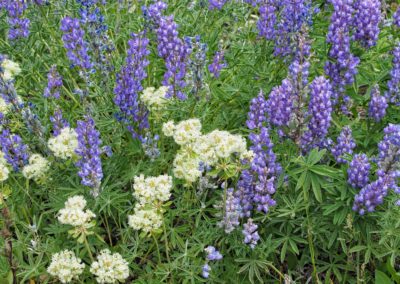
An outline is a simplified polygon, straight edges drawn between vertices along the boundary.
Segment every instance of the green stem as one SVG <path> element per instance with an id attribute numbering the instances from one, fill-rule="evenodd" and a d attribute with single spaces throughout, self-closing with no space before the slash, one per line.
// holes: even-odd
<path id="1" fill-rule="evenodd" d="M 108 236 L 109 242 L 110 242 L 110 246 L 113 246 L 111 235 L 111 233 L 109 228 L 108 219 L 107 221 L 107 216 L 104 216 L 104 221 L 106 228 Z"/>
<path id="2" fill-rule="evenodd" d="M 89 244 L 87 240 L 87 238 L 85 235 L 84 240 L 85 246 L 89 253 L 89 256 L 92 262 L 94 262 L 94 258 L 91 251 Z"/>
<path id="3" fill-rule="evenodd" d="M 311 221 L 309 215 L 309 200 L 308 191 L 303 187 L 304 198 L 307 205 L 306 208 L 307 228 L 307 236 L 309 247 L 311 260 L 313 268 L 313 278 L 314 278 L 316 282 L 314 283 L 320 283 L 318 276 L 316 265 L 315 256 L 315 251 L 312 238 Z"/>
<path id="4" fill-rule="evenodd" d="M 267 266 L 271 268 L 278 274 L 281 279 L 283 279 L 286 277 L 281 273 L 283 272 L 281 272 L 273 265 L 269 263 L 267 263 Z"/>
<path id="5" fill-rule="evenodd" d="M 157 240 L 154 234 L 152 232 L 151 234 L 154 240 L 157 250 L 158 260 L 159 264 L 161 264 L 161 257 L 159 248 Z"/>
<path id="6" fill-rule="evenodd" d="M 360 268 L 359 264 L 360 260 L 360 255 L 358 251 L 357 253 L 357 257 L 356 255 L 357 261 L 356 268 L 357 284 L 361 283 L 360 278 L 360 271 L 359 266 Z"/>
<path id="7" fill-rule="evenodd" d="M 164 221 L 163 223 L 164 239 L 166 251 L 167 260 L 170 265 L 169 249 L 169 246 L 168 241 L 166 228 L 165 223 Z"/>

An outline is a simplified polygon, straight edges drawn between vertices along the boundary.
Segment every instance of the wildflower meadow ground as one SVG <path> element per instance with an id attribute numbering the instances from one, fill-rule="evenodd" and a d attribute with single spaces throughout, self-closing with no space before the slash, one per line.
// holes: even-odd
<path id="1" fill-rule="evenodd" d="M 0 283 L 252 283 L 368 283 L 387 284 L 400 282 L 400 3 L 394 0 L 83 0 L 0 0 Z"/>

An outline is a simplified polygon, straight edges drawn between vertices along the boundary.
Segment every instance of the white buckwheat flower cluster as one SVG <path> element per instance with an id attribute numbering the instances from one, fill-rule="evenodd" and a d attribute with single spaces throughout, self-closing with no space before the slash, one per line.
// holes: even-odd
<path id="1" fill-rule="evenodd" d="M 144 175 L 136 176 L 134 179 L 134 183 L 133 187 L 134 191 L 133 195 L 141 204 L 152 203 L 156 201 L 166 202 L 169 199 L 171 195 L 170 191 L 172 187 L 172 178 L 165 174 L 157 177 L 149 177 L 145 178 Z"/>
<path id="2" fill-rule="evenodd" d="M 11 80 L 17 75 L 21 72 L 21 67 L 20 69 L 19 64 L 12 61 L 8 59 L 5 59 L 1 62 L 1 66 L 2 72 L 0 72 L 0 74 L 3 80 L 5 81 L 9 81 Z"/>
<path id="3" fill-rule="evenodd" d="M 142 230 L 147 233 L 151 232 L 161 227 L 163 220 L 162 212 L 160 214 L 156 208 L 143 208 L 140 204 L 136 204 L 135 207 L 134 214 L 128 216 L 128 225 L 135 230 Z"/>
<path id="4" fill-rule="evenodd" d="M 165 97 L 168 91 L 168 87 L 164 86 L 163 86 L 158 89 L 156 89 L 153 87 L 149 87 L 143 90 L 143 92 L 140 97 L 142 101 L 151 112 L 159 111 L 165 108 L 167 104 L 170 101 L 165 98 Z"/>
<path id="5" fill-rule="evenodd" d="M 202 127 L 201 123 L 199 119 L 187 119 L 189 120 L 182 121 L 176 125 L 175 126 L 173 130 L 172 135 L 176 143 L 182 146 L 183 145 L 189 144 L 197 140 L 201 135 L 201 127 Z"/>
<path id="6" fill-rule="evenodd" d="M 86 265 L 82 263 L 81 259 L 77 258 L 73 252 L 68 250 L 63 251 L 52 255 L 52 260 L 48 268 L 47 267 L 47 272 L 51 275 L 59 279 L 60 283 L 70 283 L 73 279 L 77 279 L 83 271 L 85 266 Z"/>
<path id="7" fill-rule="evenodd" d="M 29 160 L 29 164 L 25 166 L 22 170 L 22 173 L 25 178 L 34 180 L 37 182 L 44 178 L 46 174 L 50 167 L 50 165 L 49 161 L 39 154 L 34 154 L 30 156 Z"/>
<path id="8" fill-rule="evenodd" d="M 65 203 L 65 208 L 61 209 L 58 214 L 58 218 L 59 222 L 63 224 L 67 224 L 71 225 L 75 227 L 81 226 L 88 225 L 92 218 L 97 217 L 92 211 L 88 210 L 84 211 L 87 202 L 86 201 L 83 196 L 78 195 L 69 198 Z"/>
<path id="9" fill-rule="evenodd" d="M 134 230 L 142 230 L 146 232 L 150 232 L 158 228 L 162 225 L 163 215 L 162 203 L 166 201 L 170 198 L 171 194 L 170 192 L 172 188 L 172 177 L 165 175 L 161 175 L 157 177 L 148 177 L 146 178 L 142 175 L 135 177 L 133 187 L 134 191 L 133 195 L 137 199 L 138 203 L 135 205 L 134 214 L 128 216 L 128 223 Z"/>
<path id="10" fill-rule="evenodd" d="M 183 179 L 190 184 L 196 181 L 202 174 L 201 165 L 209 167 L 215 166 L 222 160 L 226 160 L 235 156 L 239 159 L 251 159 L 253 155 L 252 151 L 248 151 L 246 145 L 246 141 L 241 135 L 234 135 L 226 131 L 216 130 L 204 135 L 201 134 L 201 122 L 197 119 L 191 119 L 183 121 L 176 125 L 171 121 L 164 124 L 162 130 L 165 135 L 173 137 L 176 143 L 182 146 L 176 155 L 174 161 L 174 175 L 178 178 Z"/>
<path id="11" fill-rule="evenodd" d="M 7 164 L 7 162 L 4 157 L 4 154 L 1 150 L 0 152 L 0 182 L 3 182 L 7 180 L 9 176 L 10 171 L 9 170 Z"/>
<path id="12" fill-rule="evenodd" d="M 118 253 L 111 254 L 111 252 L 107 249 L 101 251 L 97 257 L 97 261 L 93 262 L 90 268 L 90 272 L 95 275 L 98 283 L 111 283 L 124 282 L 129 276 L 129 269 L 128 262 L 122 258 L 122 256 Z"/>
<path id="13" fill-rule="evenodd" d="M 78 146 L 77 134 L 75 130 L 76 129 L 68 128 L 70 127 L 66 127 L 61 130 L 59 135 L 53 137 L 48 140 L 48 146 L 55 156 L 64 160 L 72 157 L 75 155 L 75 151 Z"/>

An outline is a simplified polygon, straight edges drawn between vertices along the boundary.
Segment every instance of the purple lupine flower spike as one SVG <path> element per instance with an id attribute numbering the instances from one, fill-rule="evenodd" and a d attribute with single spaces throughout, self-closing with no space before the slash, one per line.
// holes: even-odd
<path id="1" fill-rule="evenodd" d="M 100 156 L 101 152 L 100 144 L 101 146 L 100 134 L 95 128 L 94 120 L 90 117 L 86 117 L 84 121 L 78 121 L 77 124 L 76 130 L 78 137 L 78 147 L 75 152 L 79 155 L 79 159 L 76 164 L 80 169 L 78 174 L 81 178 L 81 183 L 92 188 L 92 194 L 96 197 L 99 193 L 100 189 L 101 181 L 103 177 L 102 165 Z"/>
<path id="2" fill-rule="evenodd" d="M 1 150 L 4 154 L 4 157 L 8 163 L 12 166 L 15 171 L 18 171 L 25 166 L 28 162 L 29 155 L 28 154 L 28 147 L 23 143 L 22 139 L 19 135 L 11 133 L 8 129 L 4 129 L 0 135 L 0 144 Z"/>
<path id="3" fill-rule="evenodd" d="M 57 71 L 56 66 L 52 66 L 47 76 L 48 80 L 48 84 L 44 91 L 44 97 L 48 98 L 51 97 L 58 99 L 60 98 L 60 90 L 63 85 L 62 77 L 60 75 Z"/>
<path id="4" fill-rule="evenodd" d="M 252 99 L 250 106 L 250 110 L 248 113 L 248 118 L 246 122 L 248 129 L 252 130 L 257 128 L 261 128 L 263 125 L 267 120 L 266 116 L 267 102 L 261 89 L 260 92 L 258 96 Z"/>
<path id="5" fill-rule="evenodd" d="M 162 16 L 163 11 L 167 8 L 167 4 L 165 2 L 161 1 L 157 1 L 152 4 L 147 7 L 148 6 L 142 6 L 142 12 L 146 23 L 146 27 L 150 28 L 152 30 L 158 28 L 161 18 L 162 20 L 163 14 Z"/>
<path id="6" fill-rule="evenodd" d="M 348 175 L 348 182 L 352 187 L 357 188 L 362 188 L 366 186 L 368 184 L 369 180 L 370 168 L 371 168 L 367 155 L 363 154 L 356 154 L 350 163 L 347 171 Z"/>
<path id="7" fill-rule="evenodd" d="M 308 38 L 308 32 L 307 28 L 303 28 L 297 36 L 298 43 L 293 61 L 289 66 L 288 75 L 286 79 L 289 82 L 292 89 L 290 98 L 292 102 L 292 109 L 289 115 L 289 120 L 287 124 L 288 129 L 279 129 L 277 133 L 281 132 L 291 138 L 296 144 L 300 145 L 301 136 L 305 129 L 306 123 L 305 119 L 307 115 L 306 103 L 308 102 L 309 86 L 309 75 L 310 63 L 309 59 L 311 52 L 310 40 Z"/>
<path id="8" fill-rule="evenodd" d="M 330 126 L 331 120 L 332 106 L 331 99 L 333 94 L 332 87 L 329 81 L 322 76 L 321 76 L 314 79 L 310 86 L 310 100 L 308 108 L 308 113 L 310 117 L 308 124 L 308 129 L 301 138 L 301 145 L 304 151 L 308 151 L 310 149 L 314 147 L 319 147 L 324 144 Z"/>
<path id="9" fill-rule="evenodd" d="M 349 126 L 345 126 L 342 130 L 337 140 L 337 144 L 332 147 L 331 151 L 337 162 L 342 164 L 347 163 L 347 160 L 343 158 L 346 154 L 350 155 L 353 153 L 353 149 L 357 146 L 352 136 L 352 131 L 350 127 Z"/>
<path id="10" fill-rule="evenodd" d="M 88 47 L 90 50 L 93 57 L 93 65 L 95 69 L 100 71 L 104 78 L 103 83 L 107 80 L 107 77 L 110 71 L 114 69 L 110 62 L 110 54 L 113 50 L 114 46 L 109 37 L 107 33 L 108 27 L 106 23 L 103 15 L 100 10 L 101 3 L 98 1 L 76 0 L 81 6 L 79 11 L 81 23 L 85 26 L 88 36 Z"/>
<path id="11" fill-rule="evenodd" d="M 280 127 L 288 125 L 293 109 L 293 87 L 289 79 L 285 79 L 280 86 L 273 88 L 268 98 L 267 103 L 266 111 L 268 115 L 268 120 L 272 125 Z"/>
<path id="12" fill-rule="evenodd" d="M 177 25 L 174 20 L 173 16 L 168 16 L 161 19 L 157 30 L 158 48 L 158 55 L 164 59 L 167 71 L 165 73 L 163 82 L 164 86 L 168 86 L 169 90 L 167 94 L 167 98 L 175 97 L 181 100 L 185 100 L 186 96 L 182 90 L 186 85 L 185 80 L 187 60 L 190 53 L 190 49 L 182 39 L 178 37 Z"/>
<path id="13" fill-rule="evenodd" d="M 260 239 L 260 237 L 257 230 L 258 229 L 258 225 L 255 224 L 251 218 L 250 217 L 247 221 L 247 223 L 242 226 L 244 226 L 244 230 L 243 228 L 242 232 L 244 236 L 244 243 L 249 245 L 253 250 L 257 243 Z"/>
<path id="14" fill-rule="evenodd" d="M 388 105 L 386 98 L 386 97 L 380 95 L 379 86 L 375 86 L 371 91 L 371 97 L 369 105 L 369 113 L 368 111 L 369 116 L 377 122 L 381 121 L 385 116 Z"/>
<path id="15" fill-rule="evenodd" d="M 281 168 L 280 164 L 276 162 L 276 156 L 273 150 L 273 144 L 269 136 L 268 129 L 264 127 L 262 127 L 259 134 L 251 133 L 249 138 L 252 143 L 251 149 L 254 153 L 254 157 L 251 163 L 250 168 L 256 176 L 256 183 L 254 184 L 252 200 L 257 210 L 261 212 L 267 213 L 270 207 L 276 205 L 275 201 L 272 197 L 276 190 L 277 177 L 281 174 Z"/>
<path id="16" fill-rule="evenodd" d="M 281 172 L 281 166 L 276 161 L 276 156 L 273 151 L 273 144 L 270 139 L 268 129 L 262 125 L 264 120 L 262 108 L 262 103 L 265 101 L 261 92 L 260 95 L 252 102 L 248 116 L 247 124 L 254 129 L 258 129 L 260 133 L 251 133 L 249 137 L 252 144 L 250 148 L 254 154 L 252 161 L 244 161 L 249 164 L 250 168 L 243 170 L 237 185 L 237 190 L 234 196 L 240 201 L 241 211 L 241 217 L 250 217 L 253 209 L 267 213 L 270 206 L 273 206 L 277 203 L 271 198 L 275 191 L 277 177 Z M 256 104 L 260 101 L 260 107 Z"/>
<path id="17" fill-rule="evenodd" d="M 310 63 L 308 58 L 311 53 L 311 48 L 310 43 L 307 37 L 307 31 L 303 31 L 305 32 L 301 34 L 298 37 L 299 42 L 294 60 L 289 67 L 289 71 L 288 78 L 291 80 L 294 90 L 297 100 L 302 93 L 306 93 L 309 75 Z"/>
<path id="18" fill-rule="evenodd" d="M 277 56 L 284 56 L 293 55 L 293 48 L 297 44 L 292 40 L 293 35 L 298 33 L 303 26 L 312 25 L 312 14 L 310 9 L 311 5 L 311 0 L 298 0 L 294 1 L 290 0 L 283 0 L 279 5 L 281 10 L 280 15 L 280 19 L 277 23 L 276 29 L 275 50 L 274 54 Z"/>
<path id="19" fill-rule="evenodd" d="M 334 104 L 341 103 L 340 107 L 344 113 L 348 113 L 348 105 L 350 101 L 350 98 L 344 95 L 345 91 L 345 86 L 353 83 L 355 74 L 357 73 L 357 67 L 360 61 L 359 58 L 350 53 L 350 29 L 352 29 L 354 8 L 353 9 L 352 0 L 332 0 L 334 11 L 331 17 L 331 21 L 327 37 L 327 41 L 331 46 L 329 52 L 329 57 L 332 59 L 326 62 L 325 68 L 326 74 L 330 77 L 334 91 Z"/>
<path id="20" fill-rule="evenodd" d="M 312 20 L 311 5 L 311 1 L 307 0 L 295 0 L 297 1 L 287 0 L 280 1 L 274 0 L 261 0 L 259 6 L 259 20 L 257 24 L 257 27 L 259 31 L 259 36 L 264 37 L 268 40 L 274 40 L 275 46 L 274 54 L 277 56 L 284 56 L 293 55 L 293 49 L 295 45 L 295 42 L 292 37 L 299 32 L 303 26 L 311 25 Z"/>
<path id="21" fill-rule="evenodd" d="M 69 124 L 63 117 L 61 109 L 57 108 L 54 112 L 54 116 L 50 116 L 50 121 L 52 122 L 53 126 L 53 136 L 58 136 L 63 128 L 71 126 Z"/>
<path id="22" fill-rule="evenodd" d="M 385 94 L 385 96 L 389 103 L 389 101 L 396 104 L 396 105 L 400 105 L 400 42 L 398 43 L 397 43 L 393 51 L 393 65 L 392 69 L 390 73 L 391 77 L 387 84 L 388 88 L 388 90 Z"/>
<path id="23" fill-rule="evenodd" d="M 254 184 L 256 180 L 256 174 L 254 173 L 250 170 L 244 169 L 241 173 L 239 180 L 237 184 L 237 190 L 235 193 L 235 197 L 240 201 L 241 211 L 241 216 L 239 217 L 250 217 L 252 213 L 253 208 L 254 208 L 253 204 L 254 190 Z"/>
<path id="24" fill-rule="evenodd" d="M 62 39 L 64 43 L 64 46 L 67 50 L 67 55 L 70 61 L 72 66 L 78 66 L 84 72 L 88 72 L 93 66 L 90 57 L 88 53 L 88 43 L 84 39 L 85 32 L 82 28 L 78 19 L 66 17 L 61 20 L 61 26 L 60 28 L 63 33 Z"/>
<path id="25" fill-rule="evenodd" d="M 381 20 L 381 1 L 377 0 L 357 0 L 354 4 L 355 11 L 354 20 L 354 24 L 355 32 L 353 36 L 354 39 L 361 42 L 362 45 L 368 48 L 376 45 L 378 39 L 379 31 L 379 24 Z"/>
<path id="26" fill-rule="evenodd" d="M 239 225 L 239 219 L 241 212 L 240 200 L 234 196 L 234 192 L 233 188 L 228 188 L 226 194 L 226 199 L 224 207 L 224 214 L 222 219 L 219 223 L 218 225 L 223 228 L 224 228 L 225 233 L 229 234 L 230 233 Z"/>
<path id="27" fill-rule="evenodd" d="M 216 52 L 213 58 L 213 60 L 211 64 L 208 67 L 209 72 L 216 78 L 219 78 L 221 70 L 227 66 L 227 65 L 224 58 L 224 51 L 222 50 Z"/>
<path id="28" fill-rule="evenodd" d="M 143 90 L 142 81 L 147 77 L 146 68 L 149 63 L 148 58 L 149 52 L 148 47 L 149 41 L 143 32 L 138 34 L 132 34 L 132 38 L 128 42 L 129 47 L 125 64 L 117 75 L 117 83 L 114 89 L 115 96 L 114 100 L 115 104 L 119 107 L 120 111 L 119 117 L 127 126 L 133 137 L 141 140 L 145 139 L 141 132 L 149 127 L 148 116 L 148 110 L 139 102 L 139 93 Z"/>
<path id="29" fill-rule="evenodd" d="M 7 9 L 9 28 L 8 38 L 11 40 L 16 40 L 20 38 L 25 38 L 29 36 L 30 20 L 23 17 L 23 12 L 27 9 L 28 3 L 24 0 L 15 0 L 11 1 L 6 1 L 3 7 Z"/>
<path id="30" fill-rule="evenodd" d="M 274 39 L 276 34 L 275 27 L 277 23 L 277 19 L 276 12 L 277 9 L 275 1 L 276 0 L 266 1 L 265 0 L 260 2 L 259 9 L 259 19 L 257 23 L 257 27 L 259 32 L 259 36 L 264 38 L 268 40 L 272 40 Z"/>
<path id="31" fill-rule="evenodd" d="M 276 156 L 273 151 L 273 143 L 271 142 L 267 128 L 262 127 L 259 134 L 253 133 L 250 134 L 249 138 L 252 143 L 251 149 L 254 153 L 254 157 L 250 164 L 250 169 L 242 171 L 240 178 L 237 185 L 238 189 L 235 193 L 235 197 L 239 199 L 241 207 L 241 217 L 250 217 L 252 208 L 262 212 L 267 213 L 270 207 L 276 205 L 275 201 L 272 197 L 276 190 L 276 181 L 281 172 L 281 166 L 276 160 Z"/>
<path id="32" fill-rule="evenodd" d="M 399 169 L 400 149 L 400 125 L 389 124 L 384 130 L 384 136 L 382 140 L 378 145 L 379 152 L 378 159 L 378 168 L 377 173 L 378 179 L 362 188 L 360 192 L 355 197 L 353 208 L 353 210 L 358 212 L 362 215 L 368 212 L 374 211 L 377 206 L 383 203 L 384 199 L 388 193 L 388 189 L 393 189 L 395 193 L 400 194 L 400 188 L 397 184 L 400 173 Z M 396 202 L 397 205 L 400 202 Z"/>

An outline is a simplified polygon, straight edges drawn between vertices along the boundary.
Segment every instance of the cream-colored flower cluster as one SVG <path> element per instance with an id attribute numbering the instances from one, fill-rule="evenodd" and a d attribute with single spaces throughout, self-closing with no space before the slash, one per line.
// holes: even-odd
<path id="1" fill-rule="evenodd" d="M 60 283 L 69 283 L 73 280 L 78 278 L 82 273 L 86 264 L 82 263 L 81 259 L 77 258 L 73 252 L 68 250 L 65 250 L 52 255 L 52 260 L 47 270 L 49 274 L 59 279 Z"/>
<path id="2" fill-rule="evenodd" d="M 146 178 L 142 175 L 135 177 L 133 186 L 134 192 L 133 194 L 138 202 L 135 207 L 134 214 L 128 216 L 128 223 L 134 230 L 142 230 L 146 232 L 150 232 L 159 228 L 162 224 L 163 216 L 162 203 L 166 201 L 170 198 L 171 194 L 170 192 L 172 188 L 172 177 L 165 175 L 161 175 L 157 177 L 148 177 Z"/>
<path id="3" fill-rule="evenodd" d="M 60 134 L 55 137 L 50 138 L 48 141 L 48 146 L 55 156 L 64 160 L 72 157 L 75 155 L 75 151 L 78 146 L 77 134 L 74 128 L 64 127 L 60 132 Z"/>
<path id="4" fill-rule="evenodd" d="M 93 217 L 97 217 L 92 211 L 88 210 L 84 210 L 87 203 L 83 196 L 78 195 L 69 198 L 65 203 L 65 207 L 58 212 L 58 218 L 59 222 L 63 224 L 67 224 L 71 225 L 75 227 L 88 225 Z"/>
<path id="5" fill-rule="evenodd" d="M 133 196 L 142 204 L 152 203 L 158 201 L 164 202 L 168 200 L 171 195 L 170 191 L 172 187 L 172 177 L 165 174 L 155 177 L 149 177 L 145 178 L 144 175 L 137 176 L 134 178 L 134 182 L 133 187 L 134 191 Z"/>
<path id="6" fill-rule="evenodd" d="M 197 119 L 191 119 L 181 122 L 175 125 L 171 120 L 163 125 L 163 133 L 167 136 L 172 136 L 177 144 L 182 145 L 174 160 L 174 175 L 178 178 L 183 179 L 189 183 L 193 183 L 201 176 L 202 172 L 200 169 L 201 164 L 211 167 L 215 166 L 222 160 L 227 160 L 235 154 L 238 159 L 251 159 L 253 153 L 247 150 L 246 141 L 242 136 L 232 134 L 227 131 L 216 130 L 204 135 L 201 134 L 201 122 Z"/>
<path id="7" fill-rule="evenodd" d="M 21 72 L 21 67 L 20 69 L 19 64 L 12 61 L 8 59 L 4 59 L 1 63 L 1 66 L 2 72 L 0 72 L 0 75 L 4 81 L 9 81 L 11 80 L 17 75 Z"/>
<path id="8" fill-rule="evenodd" d="M 0 153 L 0 182 L 6 181 L 8 179 L 9 175 L 10 172 L 8 168 L 6 159 L 4 158 L 4 154 L 1 150 Z"/>
<path id="9" fill-rule="evenodd" d="M 140 205 L 141 204 L 136 204 L 134 214 L 128 216 L 128 225 L 135 230 L 142 230 L 147 233 L 151 232 L 161 227 L 163 221 L 163 217 L 157 208 L 146 208 Z"/>
<path id="10" fill-rule="evenodd" d="M 90 268 L 90 272 L 95 275 L 98 283 L 111 283 L 124 282 L 129 276 L 129 269 L 128 262 L 122 258 L 122 256 L 118 253 L 111 254 L 111 252 L 107 249 L 101 251 L 97 257 L 97 261 L 93 262 Z"/>
<path id="11" fill-rule="evenodd" d="M 37 182 L 44 178 L 46 174 L 50 167 L 50 165 L 49 161 L 39 154 L 34 154 L 30 156 L 29 160 L 29 164 L 25 166 L 22 170 L 22 173 L 25 178 L 34 180 Z"/>
<path id="12" fill-rule="evenodd" d="M 168 101 L 165 97 L 168 91 L 168 87 L 164 86 L 161 87 L 157 89 L 153 87 L 150 87 L 146 88 L 140 96 L 141 101 L 142 101 L 151 112 L 159 111 L 165 108 L 168 102 Z"/>
<path id="13" fill-rule="evenodd" d="M 181 122 L 176 125 L 171 121 L 168 122 L 163 125 L 163 131 L 164 135 L 173 137 L 176 143 L 180 145 L 184 145 L 189 144 L 197 140 L 201 135 L 201 124 L 200 120 L 195 118 L 196 119 L 189 119 Z"/>

